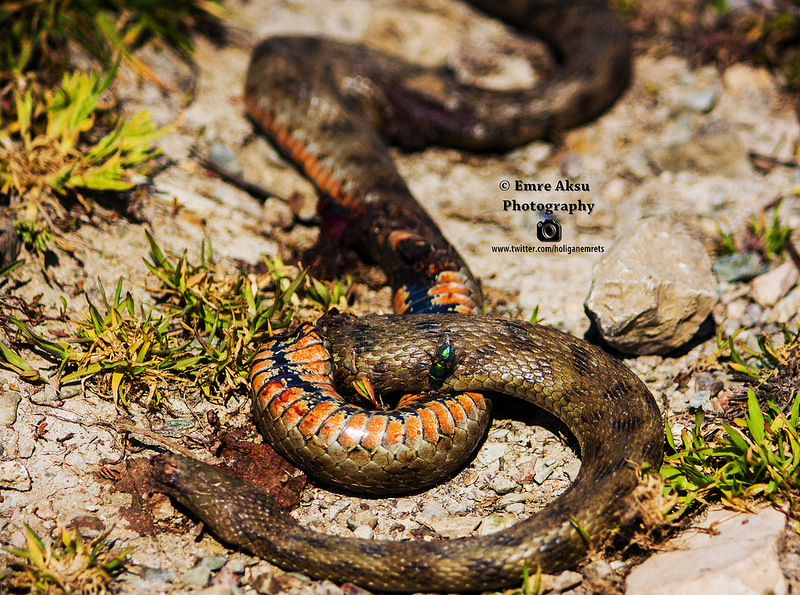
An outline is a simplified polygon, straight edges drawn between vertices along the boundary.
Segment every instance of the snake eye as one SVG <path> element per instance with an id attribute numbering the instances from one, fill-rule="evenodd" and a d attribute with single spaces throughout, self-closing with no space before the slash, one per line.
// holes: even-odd
<path id="1" fill-rule="evenodd" d="M 431 380 L 438 382 L 442 382 L 449 372 L 455 360 L 455 350 L 448 337 L 438 348 L 433 358 L 433 362 L 429 374 Z"/>

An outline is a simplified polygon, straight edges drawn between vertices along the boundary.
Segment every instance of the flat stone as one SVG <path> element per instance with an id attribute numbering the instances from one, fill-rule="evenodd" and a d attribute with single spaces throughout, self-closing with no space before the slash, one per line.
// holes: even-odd
<path id="1" fill-rule="evenodd" d="M 694 133 L 686 140 L 672 139 L 666 146 L 653 148 L 649 153 L 651 160 L 659 170 L 671 172 L 689 171 L 709 175 L 718 175 L 731 177 L 746 175 L 750 167 L 746 149 L 734 133 L 726 130 L 710 130 Z M 681 130 L 675 130 L 677 135 Z"/>
<path id="2" fill-rule="evenodd" d="M 478 526 L 482 521 L 481 517 L 473 516 L 450 517 L 431 521 L 428 526 L 441 535 L 450 538 L 464 537 L 470 535 Z"/>
<path id="3" fill-rule="evenodd" d="M 508 528 L 515 524 L 518 520 L 517 516 L 514 514 L 506 512 L 496 512 L 484 518 L 479 527 L 478 528 L 478 535 L 488 535 Z"/>
<path id="4" fill-rule="evenodd" d="M 21 400 L 21 395 L 18 391 L 12 390 L 7 390 L 9 391 L 0 392 L 0 425 L 14 424 L 16 420 L 18 406 Z"/>
<path id="5" fill-rule="evenodd" d="M 212 572 L 216 571 L 223 567 L 227 561 L 227 558 L 222 556 L 207 556 L 199 559 L 194 566 L 183 574 L 183 581 L 194 586 L 203 587 L 208 584 Z"/>
<path id="6" fill-rule="evenodd" d="M 693 93 L 684 97 L 680 104 L 680 106 L 696 112 L 707 113 L 711 111 L 715 105 L 719 96 L 719 90 L 714 88 L 709 89 Z"/>
<path id="7" fill-rule="evenodd" d="M 566 475 L 571 481 L 575 480 L 580 470 L 581 466 L 580 460 L 576 459 L 567 462 L 563 467 L 563 470 Z"/>
<path id="8" fill-rule="evenodd" d="M 29 491 L 32 486 L 30 475 L 26 467 L 18 461 L 4 461 L 0 463 L 0 489 L 9 489 L 19 491 Z"/>
<path id="9" fill-rule="evenodd" d="M 506 512 L 513 514 L 518 516 L 523 514 L 525 511 L 525 504 L 519 502 L 509 504 L 505 508 Z"/>
<path id="10" fill-rule="evenodd" d="M 582 583 L 582 575 L 573 571 L 565 571 L 557 575 L 545 574 L 541 574 L 539 580 L 539 593 L 562 593 L 579 585 Z M 534 588 L 536 579 L 535 573 L 531 573 L 529 580 L 529 586 Z"/>
<path id="11" fill-rule="evenodd" d="M 587 313 L 593 321 L 604 339 L 613 347 L 625 353 L 640 355 L 666 353 L 684 344 L 697 332 L 717 301 L 716 282 L 711 271 L 711 261 L 701 243 L 668 222 L 657 219 L 646 219 L 614 244 L 595 267 L 590 292 L 584 304 Z"/>
<path id="12" fill-rule="evenodd" d="M 365 539 L 370 539 L 374 538 L 374 530 L 368 525 L 361 525 L 356 528 L 353 532 L 354 536 L 358 538 Z"/>
<path id="13" fill-rule="evenodd" d="M 416 518 L 417 522 L 428 525 L 432 521 L 438 519 L 445 518 L 448 513 L 442 504 L 437 501 L 433 500 L 426 503 L 421 511 Z"/>
<path id="14" fill-rule="evenodd" d="M 787 260 L 786 262 L 768 272 L 758 276 L 752 280 L 751 285 L 752 290 L 751 295 L 756 302 L 763 307 L 773 306 L 788 293 L 791 288 L 797 283 L 800 273 L 793 261 Z"/>
<path id="15" fill-rule="evenodd" d="M 558 592 L 563 592 L 568 590 L 581 584 L 582 580 L 582 574 L 568 570 L 556 575 L 553 585 L 553 589 Z"/>
<path id="16" fill-rule="evenodd" d="M 486 466 L 499 459 L 505 455 L 508 450 L 508 444 L 497 442 L 492 442 L 484 445 L 479 452 L 476 458 L 477 462 L 482 466 Z"/>
<path id="17" fill-rule="evenodd" d="M 699 530 L 689 532 L 676 540 L 678 549 L 656 554 L 634 569 L 627 578 L 627 595 L 682 595 L 688 593 L 723 593 L 727 595 L 758 595 L 770 592 L 779 595 L 787 594 L 787 584 L 779 563 L 778 553 L 780 540 L 786 524 L 786 516 L 771 507 L 764 507 L 754 514 L 738 513 L 720 508 L 712 508 Z"/>
<path id="18" fill-rule="evenodd" d="M 771 322 L 788 323 L 800 313 L 800 287 L 795 287 L 771 309 L 768 320 Z"/>
<path id="19" fill-rule="evenodd" d="M 509 478 L 502 476 L 496 476 L 490 483 L 488 487 L 493 491 L 499 495 L 507 494 L 513 491 L 517 488 L 518 484 Z"/>
<path id="20" fill-rule="evenodd" d="M 550 477 L 554 470 L 554 466 L 548 466 L 540 469 L 536 472 L 533 478 L 535 483 L 541 484 Z"/>
<path id="21" fill-rule="evenodd" d="M 396 501 L 395 506 L 395 510 L 400 513 L 411 513 L 415 511 L 417 507 L 417 503 L 409 498 L 401 498 Z"/>
<path id="22" fill-rule="evenodd" d="M 347 525 L 352 531 L 363 525 L 374 529 L 378 522 L 377 516 L 372 512 L 368 510 L 362 510 L 352 515 L 350 519 L 347 520 Z"/>
<path id="23" fill-rule="evenodd" d="M 751 252 L 738 252 L 733 254 L 722 256 L 718 258 L 714 261 L 713 270 L 717 277 L 722 281 L 732 282 L 741 281 L 748 281 L 761 274 L 764 268 L 760 256 Z"/>

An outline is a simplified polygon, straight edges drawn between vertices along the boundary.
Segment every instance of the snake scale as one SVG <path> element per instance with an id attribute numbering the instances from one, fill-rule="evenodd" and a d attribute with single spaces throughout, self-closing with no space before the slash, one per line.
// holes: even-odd
<path id="1" fill-rule="evenodd" d="M 321 191 L 322 234 L 342 243 L 354 242 L 385 269 L 394 290 L 395 315 L 351 316 L 333 313 L 264 344 L 253 360 L 251 377 L 257 425 L 278 451 L 332 484 L 390 492 L 412 488 L 420 470 L 430 483 L 452 472 L 438 470 L 437 464 L 459 465 L 466 458 L 488 422 L 489 402 L 482 393 L 504 393 L 540 406 L 561 418 L 579 440 L 583 465 L 572 487 L 538 513 L 503 531 L 486 536 L 437 541 L 375 541 L 330 536 L 305 529 L 284 512 L 268 494 L 218 468 L 173 453 L 154 459 L 153 484 L 186 506 L 221 539 L 290 570 L 385 591 L 474 591 L 519 583 L 524 570 L 554 572 L 575 564 L 616 526 L 643 466 L 657 465 L 662 458 L 662 417 L 649 390 L 627 367 L 594 346 L 556 330 L 519 321 L 483 316 L 480 289 L 466 265 L 412 195 L 396 170 L 384 137 L 409 148 L 440 144 L 474 150 L 503 150 L 595 117 L 611 105 L 625 88 L 631 70 L 629 31 L 603 0 L 513 0 L 506 2 L 477 2 L 482 8 L 548 40 L 563 66 L 543 85 L 524 91 L 497 92 L 459 86 L 445 71 L 413 66 L 361 46 L 308 37 L 270 38 L 255 49 L 244 89 L 248 115 Z M 366 377 L 378 392 L 421 393 L 395 411 L 365 412 L 340 401 L 336 389 Z M 419 89 L 419 81 L 434 75 L 448 100 L 442 104 Z"/>

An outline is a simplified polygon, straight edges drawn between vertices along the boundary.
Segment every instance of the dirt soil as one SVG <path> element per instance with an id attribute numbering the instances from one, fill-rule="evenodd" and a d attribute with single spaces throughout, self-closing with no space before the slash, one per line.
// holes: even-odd
<path id="1" fill-rule="evenodd" d="M 799 175 L 793 166 L 754 167 L 749 151 L 790 163 L 795 157 L 800 130 L 791 98 L 768 70 L 737 63 L 723 71 L 714 66 L 701 66 L 649 33 L 638 38 L 634 80 L 622 99 L 606 115 L 551 142 L 538 141 L 503 155 L 474 155 L 438 148 L 416 153 L 395 152 L 398 167 L 411 188 L 482 281 L 492 311 L 530 316 L 536 306 L 543 321 L 582 337 L 589 327 L 583 306 L 600 253 L 499 254 L 495 247 L 536 245 L 537 213 L 504 210 L 503 200 L 594 203 L 594 212 L 561 217 L 563 246 L 610 246 L 644 217 L 673 217 L 711 248 L 719 226 L 734 231 L 782 197 L 781 220 L 800 228 Z M 144 287 L 156 285 L 142 261 L 148 257 L 145 229 L 166 249 L 197 258 L 203 238 L 208 237 L 222 266 L 257 265 L 263 254 L 291 259 L 316 241 L 315 194 L 309 183 L 283 162 L 243 115 L 242 87 L 251 47 L 262 37 L 281 34 L 313 34 L 374 43 L 424 62 L 450 65 L 465 77 L 500 86 L 527 84 L 535 75 L 517 52 L 524 44 L 507 28 L 453 1 L 381 0 L 228 1 L 230 35 L 222 46 L 198 37 L 195 72 L 166 51 L 143 48 L 143 57 L 163 77 L 164 87 L 141 82 L 125 71 L 119 92 L 128 111 L 150 110 L 158 122 L 175 126 L 160 142 L 168 166 L 154 177 L 135 219 L 122 218 L 99 227 L 84 225 L 72 238 L 77 258 L 60 253 L 47 284 L 34 257 L 15 273 L 14 295 L 30 300 L 37 296 L 53 316 L 68 302 L 67 313 L 77 316 L 88 298 L 99 301 L 99 283 L 111 292 L 121 277 L 138 302 L 153 302 Z M 31 386 L 0 370 L 0 395 L 20 394 L 16 418 L 0 427 L 0 460 L 18 460 L 32 477 L 31 489 L 0 491 L 0 543 L 23 546 L 25 522 L 42 535 L 74 520 L 90 538 L 109 528 L 117 545 L 135 547 L 117 588 L 123 593 L 178 593 L 207 586 L 211 575 L 219 592 L 277 592 L 295 588 L 271 565 L 223 547 L 162 496 L 150 494 L 134 460 L 153 453 L 145 436 L 126 442 L 113 423 L 121 413 L 164 438 L 179 441 L 210 461 L 203 444 L 212 435 L 206 412 L 215 411 L 222 426 L 258 443 L 251 428 L 247 398 L 203 400 L 197 391 L 167 395 L 165 406 L 154 414 L 135 404 L 128 413 L 116 409 L 104 386 Z M 487 531 L 533 513 L 569 485 L 579 469 L 574 442 L 557 421 L 514 405 L 501 405 L 482 451 L 454 480 L 416 496 L 375 501 L 337 493 L 310 482 L 294 515 L 307 525 L 333 534 L 428 539 L 447 531 Z M 697 367 L 717 348 L 713 337 L 679 357 L 647 356 L 625 360 L 648 385 L 676 427 L 685 422 Z M 247 179 L 291 201 L 260 200 L 210 174 L 193 155 L 196 150 L 240 167 Z M 588 192 L 503 192 L 503 181 L 556 183 L 568 178 L 588 183 Z M 357 275 L 356 313 L 390 309 L 388 288 L 377 289 Z M 746 285 L 719 282 L 722 301 L 713 312 L 717 325 L 737 315 L 729 304 L 746 301 Z M 762 328 L 774 310 L 751 311 L 750 326 Z M 56 371 L 32 354 L 24 354 L 43 370 Z M 442 528 L 441 518 L 461 519 L 458 527 Z M 68 330 L 55 322 L 47 330 Z M 613 564 L 624 573 L 625 561 Z"/>

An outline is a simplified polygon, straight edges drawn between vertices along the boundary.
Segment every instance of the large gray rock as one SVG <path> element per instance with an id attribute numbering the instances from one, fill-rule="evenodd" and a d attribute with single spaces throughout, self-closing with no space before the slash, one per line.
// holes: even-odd
<path id="1" fill-rule="evenodd" d="M 595 267 L 590 292 L 584 304 L 587 314 L 593 321 L 608 344 L 622 352 L 640 355 L 666 353 L 686 343 L 697 331 L 710 312 L 717 299 L 715 279 L 712 272 L 710 259 L 701 243 L 666 221 L 649 219 L 643 221 L 626 236 L 618 240 Z"/>

